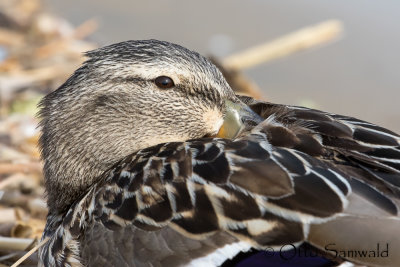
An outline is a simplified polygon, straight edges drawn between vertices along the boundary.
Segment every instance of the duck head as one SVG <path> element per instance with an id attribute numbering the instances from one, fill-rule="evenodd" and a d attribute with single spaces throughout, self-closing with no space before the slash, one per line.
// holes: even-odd
<path id="1" fill-rule="evenodd" d="M 45 97 L 41 102 L 41 122 L 42 134 L 40 139 L 41 153 L 44 164 L 45 183 L 48 195 L 48 205 L 51 213 L 62 212 L 87 190 L 89 186 L 96 182 L 99 176 L 122 158 L 138 150 L 165 142 L 180 141 L 208 136 L 215 136 L 233 138 L 243 129 L 244 120 L 256 115 L 238 99 L 218 69 L 204 57 L 179 45 L 153 40 L 144 41 L 128 41 L 111 45 L 86 53 L 88 60 L 59 88 Z"/>

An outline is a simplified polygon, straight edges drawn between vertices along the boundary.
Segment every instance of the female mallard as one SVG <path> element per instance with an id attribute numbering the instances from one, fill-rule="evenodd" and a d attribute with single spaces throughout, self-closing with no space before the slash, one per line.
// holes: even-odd
<path id="1" fill-rule="evenodd" d="M 41 103 L 42 133 L 40 140 L 48 199 L 49 213 L 44 236 L 50 238 L 40 251 L 40 263 L 45 266 L 137 266 L 220 265 L 242 252 L 267 249 L 292 248 L 306 242 L 315 249 L 338 260 L 342 258 L 363 264 L 400 266 L 399 237 L 400 136 L 381 127 L 353 118 L 300 107 L 273 104 L 235 95 L 217 68 L 201 55 L 174 44 L 153 40 L 123 42 L 88 52 L 89 59 L 58 89 L 45 97 Z M 364 256 L 356 251 L 367 251 L 369 256 Z"/>

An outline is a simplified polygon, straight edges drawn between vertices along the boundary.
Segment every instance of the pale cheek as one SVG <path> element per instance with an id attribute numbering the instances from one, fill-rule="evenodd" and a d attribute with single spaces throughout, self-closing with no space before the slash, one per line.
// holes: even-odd
<path id="1" fill-rule="evenodd" d="M 203 116 L 203 120 L 205 124 L 207 133 L 210 134 L 216 134 L 219 130 L 223 123 L 223 114 L 216 108 L 212 109 L 211 109 L 205 112 Z"/>

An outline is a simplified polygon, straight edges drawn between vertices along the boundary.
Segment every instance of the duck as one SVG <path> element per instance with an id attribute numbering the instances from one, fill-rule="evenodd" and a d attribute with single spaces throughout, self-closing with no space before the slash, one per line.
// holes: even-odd
<path id="1" fill-rule="evenodd" d="M 283 257 L 307 245 L 320 256 L 337 263 L 350 262 L 372 266 L 400 266 L 400 217 L 400 135 L 377 125 L 355 118 L 303 107 L 272 103 L 235 94 L 217 67 L 200 54 L 173 43 L 155 40 L 132 40 L 109 45 L 86 53 L 87 59 L 60 87 L 43 98 L 40 104 L 40 146 L 49 212 L 43 236 L 47 241 L 39 250 L 39 266 L 239 266 L 239 260 L 271 251 Z"/>

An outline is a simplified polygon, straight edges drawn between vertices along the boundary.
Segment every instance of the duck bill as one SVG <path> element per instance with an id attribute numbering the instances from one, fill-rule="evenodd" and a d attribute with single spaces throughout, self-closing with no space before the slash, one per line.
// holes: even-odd
<path id="1" fill-rule="evenodd" d="M 248 106 L 241 102 L 237 103 L 227 100 L 225 102 L 226 111 L 223 124 L 219 130 L 217 137 L 221 138 L 232 139 L 236 138 L 245 128 L 252 125 L 256 125 L 263 121 L 262 117 L 257 114 Z"/>

